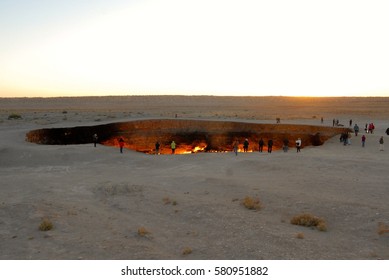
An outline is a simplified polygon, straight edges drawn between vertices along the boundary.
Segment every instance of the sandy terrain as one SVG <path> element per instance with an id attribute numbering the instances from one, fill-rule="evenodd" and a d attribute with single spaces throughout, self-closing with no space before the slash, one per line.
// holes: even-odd
<path id="1" fill-rule="evenodd" d="M 389 259 L 389 233 L 378 234 L 379 222 L 389 227 L 389 186 L 388 181 L 389 153 L 389 137 L 384 133 L 389 125 L 389 98 L 339 98 L 317 99 L 308 98 L 246 97 L 116 97 L 37 99 L 0 99 L 0 259 Z M 208 153 L 177 155 L 149 155 L 128 150 L 121 154 L 117 148 L 91 144 L 54 146 L 33 144 L 25 141 L 25 134 L 32 129 L 99 124 L 140 119 L 175 118 L 176 113 L 178 118 L 224 120 L 273 123 L 278 116 L 282 123 L 310 124 L 331 126 L 334 117 L 347 127 L 350 118 L 362 128 L 366 122 L 374 122 L 376 126 L 375 134 L 367 134 L 366 148 L 361 147 L 360 136 L 351 138 L 351 145 L 343 146 L 335 136 L 320 147 L 305 147 L 300 154 L 293 149 L 288 152 L 258 153 Z M 290 224 L 291 218 L 302 213 L 309 213 L 326 220 L 327 231 Z M 241 202 L 246 196 L 259 199 L 263 208 L 257 211 L 246 209 Z M 44 218 L 49 219 L 55 227 L 49 231 L 40 231 L 38 227 Z M 386 151 L 379 151 L 379 136 L 384 136 Z M 149 233 L 143 237 L 137 233 L 143 226 Z M 20 114 L 22 119 L 7 119 L 10 114 Z M 191 253 L 183 255 L 184 248 L 191 248 Z M 322 116 L 325 123 L 319 124 Z"/>

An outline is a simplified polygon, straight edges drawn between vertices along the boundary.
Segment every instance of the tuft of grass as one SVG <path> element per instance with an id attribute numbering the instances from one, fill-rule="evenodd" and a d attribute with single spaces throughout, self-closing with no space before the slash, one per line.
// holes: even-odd
<path id="1" fill-rule="evenodd" d="M 252 210 L 260 210 L 262 206 L 258 198 L 254 198 L 247 196 L 243 199 L 242 205 L 243 204 L 247 209 Z"/>
<path id="2" fill-rule="evenodd" d="M 389 226 L 383 223 L 384 222 L 379 222 L 378 225 L 377 233 L 380 235 L 382 235 L 386 233 L 389 233 Z"/>
<path id="3" fill-rule="evenodd" d="M 185 247 L 182 252 L 182 255 L 188 255 L 192 253 L 194 251 L 189 247 Z"/>
<path id="4" fill-rule="evenodd" d="M 319 230 L 322 231 L 326 231 L 327 229 L 326 223 L 325 220 L 308 213 L 304 213 L 304 214 L 297 215 L 292 218 L 290 222 L 294 225 L 297 225 L 309 227 L 315 227 Z"/>
<path id="5" fill-rule="evenodd" d="M 43 220 L 39 226 L 39 230 L 42 231 L 48 231 L 52 229 L 53 229 L 53 223 L 48 219 L 47 218 L 43 219 Z"/>
<path id="6" fill-rule="evenodd" d="M 15 119 L 22 119 L 22 116 L 19 114 L 12 113 L 14 114 L 10 114 L 8 117 L 8 120 Z"/>
<path id="7" fill-rule="evenodd" d="M 142 227 L 138 228 L 138 235 L 142 237 L 146 236 L 147 234 L 151 234 L 150 233 L 146 228 Z"/>

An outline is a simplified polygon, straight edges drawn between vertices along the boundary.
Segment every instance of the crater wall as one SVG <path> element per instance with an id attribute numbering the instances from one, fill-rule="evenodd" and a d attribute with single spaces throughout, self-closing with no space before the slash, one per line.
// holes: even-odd
<path id="1" fill-rule="evenodd" d="M 174 140 L 177 145 L 176 153 L 186 153 L 202 151 L 215 152 L 232 151 L 233 141 L 238 140 L 241 146 L 246 137 L 250 142 L 249 151 L 257 151 L 259 138 L 263 138 L 266 147 L 268 140 L 272 139 L 274 143 L 273 150 L 281 149 L 284 139 L 289 139 L 289 147 L 293 147 L 298 137 L 302 139 L 303 146 L 318 146 L 334 136 L 350 130 L 342 127 L 335 127 L 289 124 L 267 124 L 225 121 L 216 121 L 173 119 L 155 119 L 153 120 L 142 120 L 123 122 L 92 126 L 86 126 L 40 129 L 28 132 L 26 136 L 27 141 L 39 144 L 54 145 L 86 144 L 93 142 L 93 135 L 97 133 L 100 144 L 111 146 L 118 146 L 118 139 L 122 138 L 125 143 L 125 148 L 146 153 L 153 153 L 155 149 L 155 144 L 158 140 L 161 145 L 161 153 L 170 153 L 170 143 Z"/>

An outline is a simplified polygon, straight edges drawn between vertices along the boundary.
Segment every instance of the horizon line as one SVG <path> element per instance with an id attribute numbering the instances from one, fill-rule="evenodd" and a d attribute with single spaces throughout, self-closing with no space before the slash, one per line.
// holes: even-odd
<path id="1" fill-rule="evenodd" d="M 119 95 L 114 94 L 110 95 L 70 95 L 48 96 L 8 96 L 4 97 L 0 96 L 0 99 L 35 99 L 33 98 L 42 99 L 69 98 L 97 98 L 112 97 L 116 98 L 123 97 L 181 97 L 224 97 L 222 98 L 231 97 L 237 97 L 241 98 L 254 97 L 265 97 L 300 98 L 389 98 L 389 96 L 379 95 L 355 95 L 321 96 L 297 95 L 223 95 L 201 94 L 135 94 Z"/>

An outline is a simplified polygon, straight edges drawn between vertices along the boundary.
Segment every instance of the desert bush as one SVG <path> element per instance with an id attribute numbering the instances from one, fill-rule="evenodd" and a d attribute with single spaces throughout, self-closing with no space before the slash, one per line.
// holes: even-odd
<path id="1" fill-rule="evenodd" d="M 306 214 L 302 214 L 294 216 L 291 220 L 291 224 L 296 225 L 304 226 L 309 227 L 315 227 L 319 230 L 322 231 L 326 231 L 327 229 L 326 222 L 322 219 L 311 214 L 304 213 Z"/>
<path id="2" fill-rule="evenodd" d="M 171 201 L 169 197 L 164 197 L 162 200 L 164 204 L 171 204 Z"/>
<path id="3" fill-rule="evenodd" d="M 22 116 L 19 114 L 12 113 L 14 114 L 10 114 L 8 117 L 8 120 L 15 119 L 22 119 Z"/>
<path id="4" fill-rule="evenodd" d="M 143 237 L 150 233 L 146 228 L 142 227 L 141 227 L 139 228 L 138 229 L 138 235 Z"/>
<path id="5" fill-rule="evenodd" d="M 176 200 L 172 200 L 168 197 L 164 197 L 163 200 L 164 204 L 171 204 L 175 206 L 176 204 L 177 206 L 177 202 Z"/>
<path id="6" fill-rule="evenodd" d="M 53 223 L 48 219 L 47 218 L 43 219 L 43 220 L 39 226 L 39 230 L 42 231 L 48 231 L 52 229 L 53 229 Z"/>
<path id="7" fill-rule="evenodd" d="M 250 210 L 260 210 L 261 208 L 261 204 L 258 198 L 254 198 L 247 196 L 246 196 L 243 201 L 242 203 L 244 206 L 245 207 Z"/>
<path id="8" fill-rule="evenodd" d="M 377 233 L 380 235 L 382 235 L 386 233 L 389 233 L 389 226 L 381 222 L 378 223 L 378 228 Z"/>
<path id="9" fill-rule="evenodd" d="M 191 254 L 193 250 L 189 247 L 185 247 L 182 252 L 183 255 L 187 255 Z"/>

